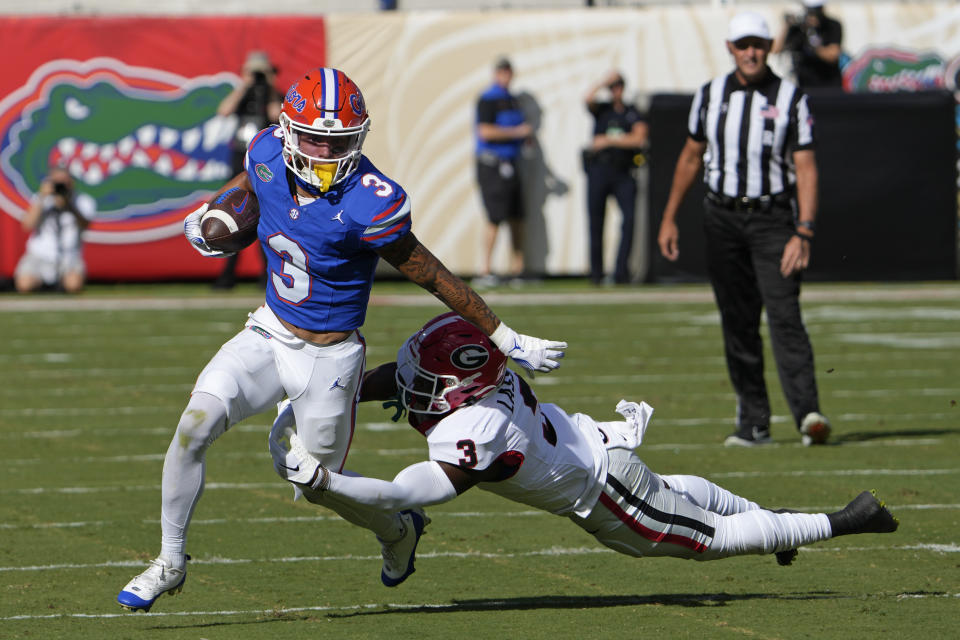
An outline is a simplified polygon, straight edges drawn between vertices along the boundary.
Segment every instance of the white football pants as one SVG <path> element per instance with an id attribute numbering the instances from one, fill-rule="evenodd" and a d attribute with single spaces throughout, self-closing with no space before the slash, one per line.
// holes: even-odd
<path id="1" fill-rule="evenodd" d="M 598 503 L 587 518 L 571 516 L 573 521 L 592 534 L 605 546 L 631 556 L 663 556 L 702 560 L 710 560 L 742 554 L 766 554 L 792 549 L 831 537 L 831 528 L 826 514 L 775 513 L 732 493 L 701 477 L 684 475 L 661 476 L 653 472 L 632 452 L 622 449 L 610 449 L 608 477 Z"/>
<path id="2" fill-rule="evenodd" d="M 357 330 L 347 339 L 334 345 L 318 345 L 300 340 L 284 328 L 266 305 L 251 314 L 245 328 L 225 344 L 200 373 L 165 457 L 162 477 L 161 555 L 181 565 L 189 522 L 203 489 L 206 449 L 233 424 L 275 407 L 285 396 L 290 399 L 299 434 L 308 450 L 331 469 L 342 470 L 353 436 L 359 391 L 365 364 L 365 343 Z M 324 504 L 352 523 L 368 528 L 385 540 L 396 538 L 397 519 L 394 514 L 318 500 L 314 495 L 307 495 L 308 500 Z"/>

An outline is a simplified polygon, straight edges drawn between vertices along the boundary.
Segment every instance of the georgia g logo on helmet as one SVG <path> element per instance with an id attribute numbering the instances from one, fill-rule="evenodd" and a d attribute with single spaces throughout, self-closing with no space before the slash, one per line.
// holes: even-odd
<path id="1" fill-rule="evenodd" d="M 452 363 L 458 368 L 466 370 L 472 370 L 481 368 L 490 359 L 490 355 L 487 349 L 481 345 L 477 344 L 469 344 L 465 345 L 461 345 L 451 352 L 450 358 Z"/>

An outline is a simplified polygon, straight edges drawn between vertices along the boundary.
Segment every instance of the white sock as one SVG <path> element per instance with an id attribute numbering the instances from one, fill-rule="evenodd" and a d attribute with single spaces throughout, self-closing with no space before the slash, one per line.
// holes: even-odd
<path id="1" fill-rule="evenodd" d="M 206 393 L 194 393 L 191 398 L 181 418 L 164 460 L 162 479 L 161 533 L 161 557 L 167 560 L 176 568 L 184 568 L 187 532 L 192 515 L 203 491 L 205 468 L 205 454 L 207 449 L 227 428 L 226 409 L 220 400 Z"/>
<path id="2" fill-rule="evenodd" d="M 778 514 L 762 508 L 717 518 L 715 534 L 709 549 L 700 559 L 705 560 L 744 554 L 767 554 L 796 548 L 800 546 L 827 539 L 832 536 L 830 524 L 826 514 L 786 513 Z"/>

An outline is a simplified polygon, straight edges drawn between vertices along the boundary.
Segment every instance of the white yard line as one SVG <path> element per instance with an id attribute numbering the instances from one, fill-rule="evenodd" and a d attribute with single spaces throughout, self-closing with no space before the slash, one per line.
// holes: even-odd
<path id="1" fill-rule="evenodd" d="M 223 617 L 245 615 L 277 617 L 279 615 L 309 612 L 326 613 L 347 613 L 359 611 L 393 610 L 404 611 L 414 610 L 457 611 L 462 609 L 463 605 L 455 602 L 410 604 L 382 602 L 342 606 L 323 606 L 281 607 L 265 609 L 229 610 L 134 613 L 104 613 L 28 614 L 4 617 L 0 617 L 0 621 L 19 621 L 65 619 L 115 619 L 131 617 L 174 618 L 180 617 L 219 616 Z M 674 598 L 684 601 L 713 601 L 725 599 L 723 595 L 707 594 L 700 596 L 673 596 L 668 594 L 661 596 L 636 596 L 636 603 L 623 601 L 623 596 L 612 596 L 592 595 L 583 597 L 591 601 L 603 601 L 604 597 L 617 598 L 622 602 L 619 606 L 632 606 L 646 604 L 660 604 L 664 601 Z M 906 593 L 887 596 L 874 594 L 870 599 L 881 600 L 892 599 L 896 600 L 938 598 L 960 598 L 960 593 Z M 488 599 L 485 605 L 492 611 L 498 611 L 509 605 L 510 599 Z M 470 602 L 470 609 L 475 610 L 480 606 L 480 602 Z M 850 597 L 831 593 L 830 598 L 835 599 Z M 543 598 L 544 605 L 549 604 L 551 598 Z M 558 598 L 559 602 L 566 602 L 570 598 Z"/>
<path id="2" fill-rule="evenodd" d="M 58 458 L 59 464 L 126 464 L 138 462 L 162 462 L 166 454 L 159 452 L 149 454 Z M 943 444 L 943 438 L 900 438 L 899 439 L 846 442 L 842 446 L 865 448 L 888 447 L 933 446 Z M 427 454 L 426 447 L 398 449 L 367 449 L 361 445 L 351 448 L 351 455 L 362 455 L 371 454 L 381 457 L 394 457 Z M 661 443 L 643 445 L 643 451 L 673 451 L 714 450 L 719 446 L 715 443 Z M 241 459 L 264 459 L 267 455 L 265 451 L 219 452 L 213 454 L 217 458 L 236 460 Z M 12 458 L 2 461 L 5 466 L 26 466 L 49 463 L 49 458 Z M 150 435 L 172 435 L 172 429 L 149 429 Z M 89 434 L 68 432 L 61 433 L 61 437 L 76 437 Z M 31 432 L 20 437 L 40 437 L 44 432 Z M 799 441 L 780 445 L 802 447 Z M 267 426 L 259 426 L 255 432 L 266 432 Z M 143 435 L 144 431 L 137 431 L 135 435 Z M 130 435 L 130 431 L 117 430 Z"/>
<path id="3" fill-rule="evenodd" d="M 503 559 L 551 556 L 577 556 L 616 553 L 604 547 L 581 547 L 573 548 L 551 547 L 543 549 L 512 553 L 471 551 L 463 552 L 435 552 L 417 553 L 417 560 L 430 559 L 457 558 Z M 232 558 L 216 557 L 191 559 L 190 565 L 292 564 L 322 562 L 357 562 L 382 561 L 381 555 L 359 555 L 349 554 L 340 556 L 306 556 L 263 558 Z M 960 543 L 942 544 L 882 545 L 858 547 L 803 547 L 802 551 L 833 552 L 845 553 L 850 552 L 871 553 L 879 551 L 921 551 L 940 554 L 953 553 L 960 553 Z M 96 563 L 69 563 L 23 566 L 0 566 L 0 573 L 9 572 L 30 572 L 111 568 L 136 568 L 145 566 L 145 561 L 131 560 Z"/>
<path id="4" fill-rule="evenodd" d="M 344 522 L 339 516 L 319 516 L 286 516 L 243 518 L 218 518 L 196 519 L 191 521 L 191 526 L 205 526 L 263 524 L 280 524 Z M 126 526 L 130 524 L 117 521 L 75 521 L 73 522 L 54 522 L 23 524 L 0 523 L 0 530 L 26 530 L 95 528 L 109 526 Z M 553 515 L 547 512 L 538 510 L 523 511 L 471 512 L 450 512 L 436 511 L 436 517 L 441 521 L 448 518 L 466 518 L 491 519 L 544 517 Z M 932 511 L 936 510 L 953 511 L 960 510 L 960 504 L 916 504 L 886 505 L 892 512 L 917 511 Z M 795 506 L 799 511 L 807 513 L 828 513 L 841 509 L 844 505 Z M 159 525 L 159 520 L 144 519 L 141 524 Z"/>
<path id="5" fill-rule="evenodd" d="M 946 468 L 942 469 L 850 469 L 775 471 L 741 471 L 710 473 L 703 474 L 707 478 L 734 478 L 836 476 L 935 476 L 960 474 L 960 468 Z M 144 491 L 160 491 L 160 484 L 145 485 L 89 486 L 59 487 L 38 487 L 11 489 L 6 488 L 0 489 L 0 495 L 89 494 Z M 276 482 L 252 483 L 208 482 L 205 486 L 205 491 L 227 490 L 258 490 L 276 488 L 286 490 L 281 481 Z"/>
<path id="6" fill-rule="evenodd" d="M 0 299 L 0 312 L 139 310 L 256 308 L 264 303 L 263 296 L 144 297 L 120 297 L 85 295 L 73 298 L 14 298 Z M 704 285 L 669 290 L 653 285 L 625 291 L 597 291 L 563 292 L 527 291 L 516 293 L 487 292 L 482 295 L 487 302 L 500 306 L 634 304 L 657 302 L 713 302 L 713 295 L 709 287 Z M 960 286 L 951 284 L 878 286 L 865 284 L 861 286 L 845 287 L 808 285 L 803 289 L 802 300 L 814 302 L 848 302 L 941 300 L 960 301 Z M 409 294 L 371 295 L 370 306 L 443 307 L 438 301 L 427 293 L 414 292 Z"/>

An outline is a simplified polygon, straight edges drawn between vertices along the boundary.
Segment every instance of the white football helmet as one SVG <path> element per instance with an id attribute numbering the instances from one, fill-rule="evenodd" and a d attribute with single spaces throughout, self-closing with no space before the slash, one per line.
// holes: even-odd
<path id="1" fill-rule="evenodd" d="M 354 172 L 359 164 L 362 145 L 371 122 L 359 87 L 340 70 L 324 67 L 311 71 L 290 87 L 285 96 L 278 122 L 283 136 L 283 159 L 286 166 L 307 183 L 325 192 Z M 322 156 L 317 152 L 311 150 L 325 148 Z"/>

